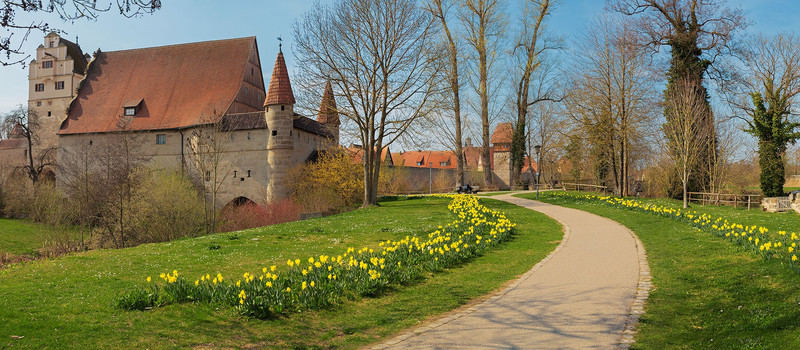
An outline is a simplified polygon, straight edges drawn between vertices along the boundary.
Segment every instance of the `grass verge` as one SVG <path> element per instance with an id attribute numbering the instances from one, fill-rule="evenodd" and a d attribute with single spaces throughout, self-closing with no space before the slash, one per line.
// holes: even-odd
<path id="1" fill-rule="evenodd" d="M 15 255 L 27 255 L 34 256 L 39 248 L 42 248 L 45 240 L 45 232 L 46 228 L 44 225 L 32 222 L 28 220 L 0 218 L 0 253 L 4 252 Z"/>
<path id="2" fill-rule="evenodd" d="M 488 207 L 505 211 L 510 219 L 518 224 L 515 236 L 509 241 L 468 263 L 444 271 L 410 286 L 393 290 L 381 297 L 357 299 L 327 310 L 300 313 L 265 321 L 240 316 L 231 308 L 217 305 L 177 304 L 142 312 L 125 312 L 112 307 L 118 294 L 144 282 L 147 276 L 174 269 L 189 276 L 212 271 L 233 276 L 271 264 L 281 264 L 291 257 L 341 253 L 349 247 L 377 245 L 379 241 L 427 233 L 451 219 L 446 207 L 448 199 L 422 199 L 383 201 L 381 207 L 368 208 L 333 216 L 249 230 L 118 250 L 99 250 L 14 266 L 0 272 L 0 347 L 43 348 L 73 347 L 94 348 L 185 348 L 254 347 L 306 349 L 352 348 L 375 342 L 444 313 L 498 288 L 526 271 L 555 248 L 562 236 L 560 225 L 543 215 L 507 203 L 486 199 L 482 200 Z M 12 339 L 12 335 L 25 338 Z"/>
<path id="3" fill-rule="evenodd" d="M 800 296 L 796 291 L 800 281 L 800 275 L 776 261 L 768 261 L 710 233 L 700 232 L 684 223 L 658 216 L 611 207 L 597 203 L 578 202 L 544 195 L 541 199 L 550 203 L 583 210 L 615 220 L 637 233 L 646 248 L 654 285 L 646 305 L 633 348 L 640 349 L 788 349 L 800 347 L 800 325 L 797 321 L 800 317 Z M 786 214 L 782 223 L 776 223 L 774 214 L 720 207 L 707 207 L 696 205 L 691 210 L 725 216 L 729 214 L 739 214 L 735 221 L 747 224 L 771 223 L 775 226 L 793 223 L 794 217 Z M 675 204 L 668 200 L 655 200 L 662 204 Z M 527 193 L 519 197 L 533 198 Z"/>

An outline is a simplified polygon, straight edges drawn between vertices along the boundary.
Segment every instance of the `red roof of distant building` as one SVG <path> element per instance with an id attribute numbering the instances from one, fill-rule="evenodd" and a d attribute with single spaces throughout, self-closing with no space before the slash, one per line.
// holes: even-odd
<path id="1" fill-rule="evenodd" d="M 491 138 L 491 143 L 496 144 L 502 144 L 506 143 L 510 144 L 512 142 L 513 132 L 512 123 L 499 123 L 496 127 L 494 132 Z"/>
<path id="2" fill-rule="evenodd" d="M 264 106 L 273 105 L 280 105 L 295 104 L 295 100 L 291 86 L 287 69 L 282 52 L 279 52 L 273 70 L 269 85 L 268 91 L 265 99 Z"/>
<path id="3" fill-rule="evenodd" d="M 27 142 L 26 143 L 27 140 L 23 138 L 14 138 L 10 139 L 6 139 L 0 140 L 0 149 L 21 149 L 25 147 Z"/>
<path id="4" fill-rule="evenodd" d="M 98 53 L 90 64 L 86 78 L 82 82 L 77 98 L 71 104 L 68 117 L 62 124 L 59 134 L 73 134 L 118 131 L 119 118 L 124 112 L 122 107 L 131 101 L 141 101 L 134 116 L 126 128 L 130 130 L 154 130 L 186 127 L 207 123 L 227 112 L 236 98 L 242 85 L 251 51 L 257 50 L 255 37 L 242 38 Z"/>
<path id="5" fill-rule="evenodd" d="M 350 155 L 353 163 L 358 163 L 363 164 L 364 160 L 364 147 L 357 145 L 350 145 L 352 146 L 345 148 Z M 394 156 L 389 150 L 388 146 L 382 148 L 381 155 L 381 163 L 385 165 L 388 161 L 392 161 L 392 164 L 387 165 L 397 165 L 393 163 Z"/>
<path id="6" fill-rule="evenodd" d="M 398 154 L 393 155 L 394 165 L 397 166 L 418 167 L 440 169 L 455 169 L 457 166 L 457 158 L 453 152 L 449 151 L 407 151 L 397 155 Z"/>

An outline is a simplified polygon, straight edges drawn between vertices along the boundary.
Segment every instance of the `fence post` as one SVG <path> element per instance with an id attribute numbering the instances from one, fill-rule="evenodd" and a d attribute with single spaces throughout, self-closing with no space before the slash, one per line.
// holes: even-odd
<path id="1" fill-rule="evenodd" d="M 747 205 L 749 211 L 751 208 L 751 196 L 749 195 L 747 195 L 747 200 L 748 198 Z"/>

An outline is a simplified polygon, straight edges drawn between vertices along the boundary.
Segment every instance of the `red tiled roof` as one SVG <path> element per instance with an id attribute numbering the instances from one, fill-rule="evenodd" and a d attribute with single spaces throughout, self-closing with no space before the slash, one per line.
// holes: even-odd
<path id="1" fill-rule="evenodd" d="M 6 139 L 0 140 L 0 149 L 23 149 L 26 144 L 27 139 L 21 138 L 15 138 L 11 139 Z"/>
<path id="2" fill-rule="evenodd" d="M 143 100 L 129 126 L 129 130 L 153 130 L 186 127 L 204 123 L 216 115 L 224 115 L 235 99 L 244 79 L 246 67 L 252 50 L 256 48 L 255 37 L 242 38 L 99 53 L 90 64 L 89 71 L 69 109 L 69 115 L 62 124 L 59 134 L 73 134 L 115 131 L 118 126 L 118 116 L 123 116 L 123 105 L 131 101 Z"/>
<path id="3" fill-rule="evenodd" d="M 427 168 L 429 167 L 437 169 L 455 169 L 457 166 L 457 158 L 453 152 L 449 151 L 407 151 L 397 155 L 393 155 L 394 163 L 395 166 L 417 167 Z"/>
<path id="4" fill-rule="evenodd" d="M 351 146 L 345 149 L 351 156 L 352 163 L 363 164 L 364 158 L 363 160 L 364 151 L 363 147 L 359 146 Z M 389 150 L 388 146 L 382 148 L 381 155 L 381 161 L 384 165 L 387 161 L 392 160 L 393 164 L 398 165 L 394 161 L 395 156 Z"/>
<path id="5" fill-rule="evenodd" d="M 336 104 L 330 80 L 328 80 L 326 84 L 325 90 L 323 95 L 319 111 L 319 115 L 317 121 L 323 124 L 330 124 L 334 126 L 339 126 L 340 122 Z"/>
<path id="6" fill-rule="evenodd" d="M 9 137 L 10 139 L 23 138 L 25 137 L 25 131 L 22 124 L 18 123 L 16 123 L 14 127 L 10 133 L 9 132 Z"/>
<path id="7" fill-rule="evenodd" d="M 511 123 L 499 123 L 496 127 L 494 132 L 491 138 L 491 144 L 499 144 L 506 143 L 510 144 L 512 142 L 513 130 Z"/>
<path id="8" fill-rule="evenodd" d="M 273 70 L 269 85 L 268 91 L 265 99 L 264 106 L 283 104 L 295 104 L 295 100 L 291 86 L 287 69 L 282 52 L 279 52 Z"/>

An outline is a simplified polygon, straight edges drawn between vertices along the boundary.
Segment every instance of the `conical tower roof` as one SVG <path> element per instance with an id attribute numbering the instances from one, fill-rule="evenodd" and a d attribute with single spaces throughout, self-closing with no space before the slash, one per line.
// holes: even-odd
<path id="1" fill-rule="evenodd" d="M 321 100 L 321 104 L 319 110 L 319 115 L 317 121 L 323 124 L 329 124 L 337 126 L 340 125 L 340 122 L 336 104 L 330 80 L 328 80 L 326 84 L 325 90 Z"/>
<path id="2" fill-rule="evenodd" d="M 280 105 L 295 104 L 295 100 L 291 86 L 287 69 L 282 52 L 279 52 L 273 70 L 264 104 L 264 106 L 273 105 Z"/>

